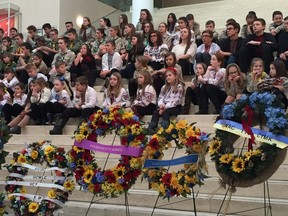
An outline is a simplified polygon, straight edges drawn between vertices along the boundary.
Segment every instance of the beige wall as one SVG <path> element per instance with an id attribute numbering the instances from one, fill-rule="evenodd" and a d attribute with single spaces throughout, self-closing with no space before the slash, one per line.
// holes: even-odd
<path id="1" fill-rule="evenodd" d="M 22 29 L 19 29 L 20 32 L 26 33 L 26 27 L 32 24 L 34 25 L 38 28 L 39 27 L 41 28 L 43 24 L 47 22 L 54 26 L 59 27 L 59 1 L 61 0 L 10 0 L 6 2 L 9 2 L 18 6 L 19 6 L 20 10 L 22 14 Z"/>
<path id="2" fill-rule="evenodd" d="M 86 16 L 90 18 L 91 22 L 93 22 L 98 19 L 110 13 L 115 10 L 115 9 L 98 1 L 92 0 L 60 0 L 60 29 L 59 27 L 60 32 L 64 32 L 65 31 L 65 27 L 64 23 L 67 21 L 71 21 L 73 22 L 76 29 L 80 29 L 79 28 L 76 23 L 76 20 L 77 16 Z M 94 26 L 97 27 L 99 23 L 95 23 Z"/>
<path id="3" fill-rule="evenodd" d="M 72 21 L 76 29 L 80 29 L 79 28 L 76 23 L 77 16 L 88 16 L 92 22 L 110 13 L 115 10 L 115 9 L 96 0 L 8 0 L 3 2 L 8 2 L 19 6 L 20 10 L 22 14 L 22 29 L 19 29 L 20 32 L 26 33 L 27 26 L 32 24 L 36 26 L 41 28 L 43 24 L 47 22 L 56 27 L 57 27 L 60 32 L 61 33 L 65 31 L 65 21 Z M 97 22 L 94 26 L 98 26 Z"/>

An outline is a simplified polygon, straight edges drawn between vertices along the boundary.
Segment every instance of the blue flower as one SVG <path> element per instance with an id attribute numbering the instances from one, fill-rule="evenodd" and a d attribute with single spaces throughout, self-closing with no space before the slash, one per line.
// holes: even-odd
<path id="1" fill-rule="evenodd" d="M 123 184 L 125 182 L 124 178 L 119 178 L 118 181 L 119 184 Z"/>
<path id="2" fill-rule="evenodd" d="M 229 119 L 233 117 L 234 116 L 234 112 L 235 106 L 234 104 L 228 104 L 230 105 L 226 105 L 223 107 L 222 114 L 224 118 L 225 119 Z"/>
<path id="3" fill-rule="evenodd" d="M 243 94 L 239 100 L 239 102 L 241 102 L 242 103 L 247 101 L 248 97 L 246 94 Z"/>
<path id="4" fill-rule="evenodd" d="M 139 121 L 139 117 L 135 115 L 134 114 L 132 119 L 135 121 Z"/>
<path id="5" fill-rule="evenodd" d="M 102 172 L 97 172 L 95 175 L 96 179 L 97 177 L 97 182 L 101 183 L 104 182 L 105 178 Z"/>
<path id="6" fill-rule="evenodd" d="M 105 108 L 103 109 L 103 113 L 108 114 L 109 113 L 109 109 Z"/>

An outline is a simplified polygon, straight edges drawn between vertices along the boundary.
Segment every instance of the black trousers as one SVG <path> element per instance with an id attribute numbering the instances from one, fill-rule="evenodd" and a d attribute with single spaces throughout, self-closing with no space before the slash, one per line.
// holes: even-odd
<path id="1" fill-rule="evenodd" d="M 262 59 L 264 63 L 264 71 L 269 72 L 270 70 L 270 64 L 273 60 L 273 51 L 269 45 L 264 44 L 262 45 L 256 49 L 256 47 L 241 47 L 239 51 L 239 56 L 238 60 L 239 66 L 242 72 L 247 73 L 249 70 L 250 64 L 252 59 L 256 57 L 258 57 Z M 257 55 L 257 49 L 261 49 L 262 56 Z"/>
<path id="2" fill-rule="evenodd" d="M 227 96 L 226 92 L 221 90 L 220 88 L 216 86 L 211 84 L 207 84 L 206 86 L 205 84 L 207 94 L 206 94 L 210 99 L 214 106 L 216 111 L 219 112 L 221 111 L 221 108 L 227 97 Z"/>
<path id="3" fill-rule="evenodd" d="M 38 121 L 44 123 L 47 121 L 46 109 L 45 108 L 45 103 L 41 103 L 37 104 L 36 103 L 32 103 L 30 109 L 31 107 L 31 112 L 30 112 L 26 115 L 30 116 L 33 120 Z"/>
<path id="4" fill-rule="evenodd" d="M 24 109 L 23 107 L 18 104 L 14 104 L 13 106 L 10 104 L 5 104 L 2 109 L 3 113 L 4 111 L 5 116 L 5 120 L 7 124 L 12 121 L 12 116 L 17 117 Z"/>
<path id="5" fill-rule="evenodd" d="M 157 96 L 158 97 L 161 91 L 162 86 L 165 84 L 165 75 L 155 74 L 152 76 L 153 82 L 153 86 L 156 92 Z"/>
<path id="6" fill-rule="evenodd" d="M 203 53 L 199 53 L 201 52 L 197 53 L 196 54 L 196 62 L 199 63 L 205 63 L 208 67 L 210 64 L 211 56 L 210 54 L 205 52 Z"/>
<path id="7" fill-rule="evenodd" d="M 135 99 L 137 92 L 138 87 L 138 83 L 137 79 L 131 78 L 130 80 L 129 78 L 128 85 L 128 89 L 130 97 L 134 97 Z"/>
<path id="8" fill-rule="evenodd" d="M 162 125 L 165 129 L 166 128 L 169 126 L 170 122 L 170 118 L 173 116 L 178 116 L 181 112 L 181 105 L 178 105 L 178 106 L 170 108 L 165 109 L 165 110 L 162 114 L 163 121 Z M 158 109 L 154 111 L 152 117 L 149 127 L 152 129 L 155 129 L 157 127 L 159 120 L 160 116 L 159 111 Z"/>
<path id="9" fill-rule="evenodd" d="M 156 109 L 156 104 L 150 103 L 149 105 L 144 107 L 142 106 L 132 106 L 131 108 L 135 115 L 136 115 L 140 118 L 141 118 L 146 115 L 152 115 L 153 113 Z"/>
<path id="10" fill-rule="evenodd" d="M 186 75 L 194 74 L 193 65 L 194 64 L 190 63 L 187 59 L 180 59 L 178 62 L 179 66 L 180 65 L 182 69 L 182 74 L 183 76 Z"/>
<path id="11" fill-rule="evenodd" d="M 55 102 L 53 103 L 49 101 L 49 102 L 46 103 L 45 106 L 46 113 L 49 113 L 56 114 L 62 113 L 68 108 L 66 107 L 62 104 L 58 103 L 60 102 Z"/>

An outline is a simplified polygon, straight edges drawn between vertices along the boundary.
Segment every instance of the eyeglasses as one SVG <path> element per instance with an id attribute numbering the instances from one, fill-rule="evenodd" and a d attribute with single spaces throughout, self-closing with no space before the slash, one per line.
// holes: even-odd
<path id="1" fill-rule="evenodd" d="M 157 35 L 150 35 L 150 37 L 157 37 Z"/>
<path id="2" fill-rule="evenodd" d="M 210 35 L 202 35 L 203 39 L 205 37 L 209 37 L 210 39 Z"/>
<path id="3" fill-rule="evenodd" d="M 226 29 L 227 31 L 234 30 L 234 28 L 230 27 L 232 28 L 228 28 Z"/>

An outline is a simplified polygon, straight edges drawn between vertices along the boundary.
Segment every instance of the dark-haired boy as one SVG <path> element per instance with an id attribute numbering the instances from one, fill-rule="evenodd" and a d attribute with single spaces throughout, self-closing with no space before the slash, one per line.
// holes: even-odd
<path id="1" fill-rule="evenodd" d="M 266 24 L 265 20 L 261 18 L 258 18 L 253 21 L 253 31 L 254 33 L 247 36 L 242 45 L 239 52 L 239 60 L 238 60 L 241 71 L 245 73 L 248 72 L 248 69 L 250 65 L 251 60 L 256 57 L 257 57 L 261 58 L 264 62 L 264 69 L 266 72 L 270 71 L 270 70 L 269 66 L 273 59 L 273 52 L 276 51 L 277 47 L 277 43 L 275 39 L 270 33 L 266 33 L 264 32 Z"/>
<path id="2" fill-rule="evenodd" d="M 275 37 L 276 41 L 278 41 L 279 34 L 283 29 L 284 31 L 284 26 L 283 15 L 281 11 L 274 11 L 272 15 L 272 21 L 273 21 L 269 26 L 269 30 L 271 34 Z"/>
<path id="3" fill-rule="evenodd" d="M 27 84 L 29 76 L 28 75 L 25 69 L 25 67 L 28 63 L 32 63 L 32 56 L 31 58 L 32 47 L 30 43 L 26 42 L 23 42 L 21 46 L 21 54 L 20 54 L 18 59 L 17 64 L 16 70 L 19 81 L 25 84 Z"/>
<path id="4" fill-rule="evenodd" d="M 228 64 L 233 63 L 237 63 L 239 55 L 239 51 L 241 47 L 243 40 L 240 36 L 239 38 L 240 27 L 239 23 L 236 22 L 226 23 L 226 30 L 228 38 L 224 39 L 222 39 L 219 43 L 219 45 L 221 49 L 219 52 L 221 54 L 225 57 L 225 61 L 224 66 L 226 67 Z"/>
<path id="5" fill-rule="evenodd" d="M 68 46 L 69 50 L 73 51 L 76 55 L 78 54 L 83 43 L 79 37 L 78 38 L 77 33 L 75 29 L 73 28 L 67 31 L 67 36 L 69 40 Z"/>

